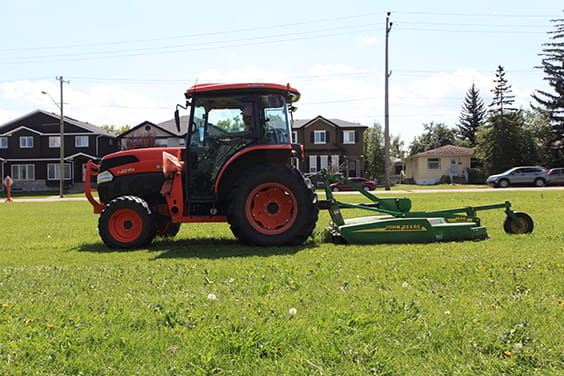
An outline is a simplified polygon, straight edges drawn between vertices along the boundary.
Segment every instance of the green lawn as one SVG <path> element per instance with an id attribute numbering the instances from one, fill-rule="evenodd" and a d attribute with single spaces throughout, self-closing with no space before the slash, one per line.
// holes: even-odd
<path id="1" fill-rule="evenodd" d="M 70 201 L 49 203 L 0 203 L 0 375 L 560 375 L 564 374 L 564 227 L 563 191 L 499 191 L 471 193 L 431 193 L 404 195 L 413 199 L 413 210 L 436 209 L 511 201 L 514 209 L 528 212 L 535 221 L 535 231 L 529 235 L 507 235 L 502 231 L 503 210 L 479 212 L 491 238 L 480 242 L 352 246 L 323 243 L 321 234 L 330 217 L 325 212 L 320 215 L 315 238 L 300 247 L 263 248 L 242 246 L 233 238 L 227 224 L 185 224 L 175 240 L 160 240 L 147 250 L 119 251 L 107 249 L 100 241 L 96 228 L 97 219 L 87 202 Z M 339 201 L 364 201 L 359 195 L 339 195 Z M 347 215 L 363 214 L 348 210 Z"/>

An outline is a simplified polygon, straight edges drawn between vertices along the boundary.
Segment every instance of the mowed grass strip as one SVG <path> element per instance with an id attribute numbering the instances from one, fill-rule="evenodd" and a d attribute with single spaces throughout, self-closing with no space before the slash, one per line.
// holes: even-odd
<path id="1" fill-rule="evenodd" d="M 490 236 L 490 240 L 447 243 L 354 246 L 323 243 L 321 234 L 330 217 L 321 212 L 315 238 L 300 247 L 258 248 L 241 245 L 233 237 L 227 224 L 185 224 L 174 240 L 157 240 L 150 248 L 131 251 L 114 251 L 103 246 L 96 231 L 97 219 L 86 202 L 25 203 L 0 203 L 0 375 L 419 375 L 561 375 L 564 371 L 564 251 L 562 191 L 498 191 L 473 193 L 432 193 L 405 195 L 413 200 L 413 210 L 430 210 L 511 201 L 514 209 L 529 213 L 536 223 L 533 234 L 512 236 L 502 232 L 503 210 L 492 210 L 478 213 Z M 364 197 L 340 194 L 339 201 L 362 202 Z M 346 216 L 363 215 L 362 211 L 348 210 Z"/>

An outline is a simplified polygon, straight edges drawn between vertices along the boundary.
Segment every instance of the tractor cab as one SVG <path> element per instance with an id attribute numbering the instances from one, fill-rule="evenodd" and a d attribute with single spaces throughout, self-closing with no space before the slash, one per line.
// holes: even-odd
<path id="1" fill-rule="evenodd" d="M 242 154 L 251 153 L 257 158 L 276 145 L 290 146 L 291 131 L 289 111 L 294 108 L 290 104 L 299 98 L 299 93 L 290 87 L 276 84 L 201 84 L 190 87 L 185 94 L 190 112 L 186 144 L 188 146 L 183 157 L 186 162 L 185 179 L 185 196 L 192 208 L 191 215 L 198 215 L 199 210 L 207 214 L 215 209 L 206 207 L 205 202 L 216 203 L 219 186 L 218 181 L 226 165 L 232 162 Z"/>

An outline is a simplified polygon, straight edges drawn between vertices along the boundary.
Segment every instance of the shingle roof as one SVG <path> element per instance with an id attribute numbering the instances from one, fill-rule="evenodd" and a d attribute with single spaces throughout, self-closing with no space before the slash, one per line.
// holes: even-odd
<path id="1" fill-rule="evenodd" d="M 177 131 L 175 120 L 173 119 L 162 122 L 157 124 L 157 126 L 166 131 L 174 135 L 178 136 L 182 136 L 186 135 L 188 126 L 188 116 L 181 116 L 180 119 L 180 132 Z"/>
<path id="2" fill-rule="evenodd" d="M 451 145 L 446 145 L 438 148 L 433 149 L 429 150 L 413 155 L 414 156 L 464 156 L 471 155 L 474 153 L 473 149 L 459 146 Z"/>
<path id="3" fill-rule="evenodd" d="M 312 119 L 298 119 L 294 120 L 292 127 L 294 129 L 301 128 L 317 120 L 320 120 L 331 123 L 341 128 L 368 128 L 368 126 L 357 123 L 347 121 L 338 119 L 327 119 L 321 116 L 318 116 Z"/>
<path id="4" fill-rule="evenodd" d="M 67 116 L 63 116 L 65 122 L 79 127 L 89 131 L 96 134 L 100 134 L 111 137 L 116 137 L 116 134 L 105 129 L 89 123 L 77 120 Z M 0 125 L 0 129 L 1 128 L 20 121 L 26 118 L 34 115 L 40 113 L 50 117 L 58 121 L 60 120 L 60 115 L 42 110 L 38 109 L 13 120 L 7 123 Z"/>

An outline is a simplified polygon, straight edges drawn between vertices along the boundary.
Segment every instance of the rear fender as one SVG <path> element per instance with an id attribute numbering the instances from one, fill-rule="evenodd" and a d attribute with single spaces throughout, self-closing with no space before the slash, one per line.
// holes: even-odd
<path id="1" fill-rule="evenodd" d="M 217 176 L 214 187 L 214 191 L 221 198 L 221 193 L 231 185 L 236 177 L 240 175 L 242 171 L 247 169 L 253 165 L 270 163 L 289 164 L 289 161 L 292 156 L 298 156 L 295 150 L 291 145 L 285 144 L 283 145 L 259 145 L 242 150 L 232 156 L 221 168 Z"/>

